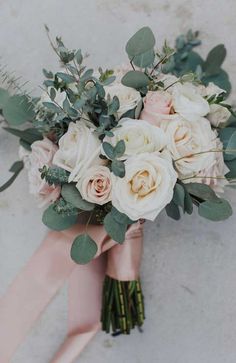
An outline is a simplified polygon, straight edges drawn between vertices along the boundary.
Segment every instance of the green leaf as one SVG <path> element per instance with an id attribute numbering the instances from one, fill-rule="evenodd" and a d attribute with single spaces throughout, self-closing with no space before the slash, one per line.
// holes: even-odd
<path id="1" fill-rule="evenodd" d="M 126 214 L 122 213 L 119 211 L 114 207 L 112 207 L 111 214 L 114 220 L 115 218 L 116 222 L 121 223 L 119 224 L 124 224 L 129 225 L 127 224 L 132 224 L 136 221 L 131 220 Z"/>
<path id="2" fill-rule="evenodd" d="M 228 74 L 223 70 L 221 69 L 218 75 L 212 76 L 203 77 L 202 80 L 202 82 L 206 85 L 207 85 L 211 82 L 215 84 L 219 87 L 223 89 L 229 94 L 231 90 L 231 83 L 230 83 Z"/>
<path id="3" fill-rule="evenodd" d="M 62 111 L 61 108 L 54 103 L 50 102 L 43 102 L 43 104 L 46 108 L 52 112 L 56 113 L 60 113 Z"/>
<path id="4" fill-rule="evenodd" d="M 220 72 L 222 63 L 223 63 L 226 56 L 226 50 L 224 45 L 223 44 L 219 44 L 210 51 L 204 64 L 203 65 L 203 70 L 205 71 L 206 75 L 207 76 L 211 76 L 218 75 Z"/>
<path id="5" fill-rule="evenodd" d="M 112 213 L 108 213 L 104 219 L 104 226 L 106 231 L 113 240 L 121 244 L 122 243 L 123 243 L 125 239 L 125 235 L 127 228 L 127 224 L 123 224 L 118 222 L 117 221 L 113 216 Z"/>
<path id="6" fill-rule="evenodd" d="M 215 193 L 208 185 L 199 183 L 189 183 L 184 185 L 190 195 L 192 195 L 202 200 L 217 200 L 218 198 Z"/>
<path id="7" fill-rule="evenodd" d="M 233 161 L 227 161 L 226 164 L 230 171 L 227 173 L 226 177 L 230 179 L 235 178 L 236 178 L 236 160 L 231 160 Z"/>
<path id="8" fill-rule="evenodd" d="M 83 60 L 83 55 L 82 57 L 81 49 L 79 49 L 75 54 L 75 59 L 78 64 L 82 64 Z"/>
<path id="9" fill-rule="evenodd" d="M 73 225 L 77 223 L 78 215 L 69 215 L 71 216 L 65 215 L 59 214 L 59 213 L 55 211 L 55 207 L 52 203 L 44 212 L 42 218 L 43 223 L 50 229 L 59 231 L 64 230 L 69 228 Z"/>
<path id="10" fill-rule="evenodd" d="M 144 87 L 147 87 L 150 81 L 149 80 L 148 76 L 143 73 L 144 72 L 138 71 L 128 71 L 123 77 L 121 81 L 123 85 L 133 88 L 138 90 Z"/>
<path id="11" fill-rule="evenodd" d="M 173 201 L 176 205 L 181 206 L 184 211 L 185 203 L 185 190 L 183 186 L 177 183 L 175 186 L 174 191 Z"/>
<path id="12" fill-rule="evenodd" d="M 32 104 L 25 95 L 15 95 L 13 96 L 8 98 L 8 99 L 3 108 L 3 115 L 6 120 L 9 124 L 14 125 L 14 126 L 22 124 L 29 121 L 32 121 L 35 115 L 33 102 Z"/>
<path id="13" fill-rule="evenodd" d="M 146 52 L 136 56 L 132 58 L 131 58 L 133 63 L 138 67 L 143 68 L 145 68 L 153 64 L 154 63 L 155 55 L 154 50 L 152 49 Z"/>
<path id="14" fill-rule="evenodd" d="M 66 74 L 62 72 L 57 72 L 56 75 L 64 82 L 69 84 L 75 82 L 75 77 L 71 75 Z"/>
<path id="15" fill-rule="evenodd" d="M 181 217 L 180 213 L 179 208 L 172 200 L 165 208 L 167 215 L 171 218 L 175 220 L 179 220 Z"/>
<path id="16" fill-rule="evenodd" d="M 88 234 L 85 234 L 77 236 L 73 242 L 71 249 L 71 256 L 72 260 L 78 264 L 86 264 L 90 262 L 95 256 L 97 252 L 98 248 L 96 243 Z"/>
<path id="17" fill-rule="evenodd" d="M 225 157 L 224 155 L 225 160 L 231 160 L 236 159 L 236 130 L 231 136 L 228 142 L 227 147 L 225 153 Z"/>
<path id="18" fill-rule="evenodd" d="M 115 158 L 114 149 L 114 148 L 111 144 L 107 142 L 103 142 L 102 146 L 105 153 L 108 158 L 112 160 Z"/>
<path id="19" fill-rule="evenodd" d="M 224 199 L 217 198 L 219 199 L 215 200 L 209 200 L 204 202 L 200 204 L 198 209 L 199 215 L 203 217 L 212 221 L 220 221 L 224 220 L 228 218 L 232 215 L 232 208 L 229 203 L 229 202 Z"/>
<path id="20" fill-rule="evenodd" d="M 118 110 L 120 106 L 120 104 L 119 100 L 117 96 L 114 96 L 112 101 L 108 106 L 108 115 L 112 115 L 116 113 Z"/>
<path id="21" fill-rule="evenodd" d="M 236 128 L 232 127 L 227 127 L 219 130 L 219 135 L 221 142 L 222 140 L 224 150 L 229 149 L 236 149 L 236 144 L 234 147 L 233 144 L 235 143 L 236 137 Z M 236 152 L 231 152 L 231 154 L 229 150 L 228 151 L 224 153 L 224 158 L 227 162 L 236 158 Z"/>
<path id="22" fill-rule="evenodd" d="M 6 90 L 2 88 L 0 88 L 0 109 L 2 109 L 8 100 L 10 96 L 7 90 Z"/>
<path id="23" fill-rule="evenodd" d="M 29 128 L 25 130 L 22 131 L 17 129 L 6 127 L 3 128 L 3 129 L 12 134 L 18 137 L 22 140 L 30 145 L 34 142 L 40 140 L 44 139 L 43 138 L 42 134 L 36 129 L 34 128 Z"/>
<path id="24" fill-rule="evenodd" d="M 10 172 L 14 173 L 12 177 L 5 183 L 0 187 L 0 192 L 1 192 L 7 189 L 15 180 L 21 171 L 24 167 L 24 165 L 23 161 L 17 161 L 13 163 L 13 164 L 9 170 Z"/>
<path id="25" fill-rule="evenodd" d="M 90 211 L 94 209 L 94 204 L 87 201 L 83 199 L 80 193 L 74 184 L 65 184 L 62 186 L 61 193 L 62 197 L 68 202 L 72 204 L 73 206 L 85 211 Z"/>
<path id="26" fill-rule="evenodd" d="M 187 190 L 185 188 L 185 193 L 184 208 L 184 212 L 185 212 L 190 215 L 193 213 L 193 202 L 191 197 Z"/>
<path id="27" fill-rule="evenodd" d="M 125 152 L 126 147 L 125 144 L 124 140 L 119 140 L 121 141 L 118 141 L 114 149 L 114 154 L 115 158 L 119 158 L 119 157 L 123 156 L 123 155 Z"/>
<path id="28" fill-rule="evenodd" d="M 125 165 L 123 161 L 115 160 L 113 160 L 111 165 L 111 169 L 114 174 L 119 177 L 122 178 L 125 176 Z"/>
<path id="29" fill-rule="evenodd" d="M 126 47 L 126 51 L 129 57 L 133 57 L 141 54 L 146 52 L 154 47 L 155 43 L 155 39 L 154 35 L 152 31 L 149 27 L 144 27 L 139 30 L 131 37 L 127 43 Z"/>
<path id="30" fill-rule="evenodd" d="M 46 180 L 46 182 L 50 185 L 61 185 L 69 182 L 68 181 L 69 174 L 67 171 L 62 168 L 54 166 L 50 167 L 47 167 L 45 164 L 42 168 L 38 170 L 41 172 L 41 178 Z"/>

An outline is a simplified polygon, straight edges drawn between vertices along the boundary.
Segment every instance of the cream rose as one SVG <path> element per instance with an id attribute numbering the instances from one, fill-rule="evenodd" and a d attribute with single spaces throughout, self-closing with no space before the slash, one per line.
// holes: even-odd
<path id="1" fill-rule="evenodd" d="M 125 165 L 126 173 L 124 178 L 115 177 L 112 173 L 112 181 L 113 185 L 112 190 L 112 203 L 121 213 L 125 213 L 130 219 L 135 220 L 142 218 L 150 220 L 154 220 L 161 211 L 171 200 L 173 196 L 173 189 L 177 179 L 177 175 L 170 161 L 161 156 L 159 153 L 144 153 L 131 157 L 125 161 Z"/>
<path id="2" fill-rule="evenodd" d="M 192 122 L 179 118 L 179 119 L 169 123 L 166 129 L 167 139 L 168 137 L 167 147 L 175 161 L 175 166 L 178 171 L 180 178 L 187 178 L 200 172 L 200 171 L 213 165 L 214 161 L 214 154 L 211 152 L 205 152 L 214 149 L 215 145 L 215 134 L 212 130 L 208 120 L 204 118 L 199 118 L 197 122 Z"/>
<path id="3" fill-rule="evenodd" d="M 141 113 L 140 118 L 146 120 L 152 124 L 156 126 L 159 126 L 161 121 L 167 117 L 164 115 L 169 115 L 171 111 L 172 103 L 172 98 L 170 94 L 166 91 L 154 91 L 152 92 L 148 92 L 144 100 L 144 107 Z"/>
<path id="4" fill-rule="evenodd" d="M 102 160 L 99 158 L 101 143 L 95 134 L 93 130 L 88 127 L 83 121 L 77 121 L 76 123 L 70 122 L 67 132 L 60 138 L 59 143 L 59 148 L 54 157 L 53 162 L 56 165 L 70 172 L 69 182 L 74 181 L 78 181 L 80 174 L 90 166 L 96 164 L 101 164 Z"/>
<path id="5" fill-rule="evenodd" d="M 230 111 L 226 108 L 218 104 L 214 104 L 210 105 L 210 111 L 207 117 L 210 122 L 214 127 L 218 127 L 221 123 L 222 124 L 226 123 L 231 115 Z"/>
<path id="6" fill-rule="evenodd" d="M 187 181 L 190 182 L 194 182 L 206 184 L 210 186 L 216 193 L 223 193 L 224 191 L 224 187 L 229 184 L 228 180 L 224 177 L 229 171 L 228 167 L 225 165 L 224 161 L 223 152 L 218 152 L 223 149 L 223 145 L 219 138 L 216 138 L 214 144 L 214 149 L 218 151 L 212 154 L 214 154 L 214 162 L 203 170 L 202 170 L 198 173 L 197 178 L 194 178 Z"/>
<path id="7" fill-rule="evenodd" d="M 30 193 L 34 195 L 39 201 L 39 206 L 44 206 L 50 203 L 55 201 L 59 197 L 60 193 L 60 187 L 54 185 L 50 186 L 45 180 L 41 178 L 41 174 L 39 170 L 41 168 L 45 165 L 51 167 L 54 154 L 57 150 L 57 146 L 48 139 L 44 138 L 43 140 L 37 141 L 32 144 L 32 151 L 27 157 L 26 168 L 28 169 L 28 173 L 29 185 Z"/>
<path id="8" fill-rule="evenodd" d="M 87 169 L 83 174 L 79 180 L 76 186 L 80 192 L 83 198 L 89 202 L 101 205 L 108 203 L 111 199 L 111 192 L 112 186 L 110 169 L 105 166 L 94 166 Z"/>
<path id="9" fill-rule="evenodd" d="M 172 94 L 173 100 L 173 105 L 175 112 L 182 116 L 184 118 L 190 121 L 198 121 L 199 117 L 202 117 L 208 114 L 210 110 L 208 102 L 200 95 L 198 89 L 193 84 L 189 83 L 182 84 L 184 85 L 178 84 L 174 85 Z"/>
<path id="10" fill-rule="evenodd" d="M 115 96 L 117 96 L 119 100 L 120 104 L 120 106 L 117 112 L 118 119 L 119 118 L 125 113 L 128 111 L 133 109 L 141 102 L 142 98 L 139 92 L 132 88 L 128 87 L 125 86 L 120 83 L 116 83 L 113 85 L 105 87 L 105 91 L 107 96 L 109 94 L 112 99 Z"/>
<path id="11" fill-rule="evenodd" d="M 124 160 L 129 156 L 147 152 L 152 153 L 150 152 L 161 151 L 165 147 L 166 143 L 166 138 L 165 134 L 163 130 L 154 126 L 143 120 L 139 121 L 127 118 L 123 118 L 119 123 L 119 127 L 112 130 L 114 137 L 107 137 L 103 140 L 115 146 L 119 140 L 124 140 L 126 148 L 125 154 L 120 158 Z M 106 153 L 103 151 L 104 155 Z"/>

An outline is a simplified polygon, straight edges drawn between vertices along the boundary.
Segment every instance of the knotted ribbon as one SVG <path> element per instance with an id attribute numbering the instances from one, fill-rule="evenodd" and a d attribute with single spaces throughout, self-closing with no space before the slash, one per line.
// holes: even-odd
<path id="1" fill-rule="evenodd" d="M 6 363 L 10 362 L 16 350 L 52 299 L 65 282 L 69 282 L 68 335 L 50 363 L 73 363 L 84 348 L 101 327 L 100 320 L 103 281 L 106 274 L 115 279 L 123 281 L 130 281 L 138 279 L 142 248 L 142 226 L 139 222 L 130 226 L 127 232 L 125 241 L 121 246 L 111 240 L 102 225 L 88 225 L 87 233 L 97 242 L 98 251 L 94 259 L 88 265 L 77 265 L 70 259 L 70 248 L 75 237 L 85 232 L 85 226 L 80 224 L 62 232 L 49 231 L 43 242 L 25 267 L 18 275 L 0 301 L 0 363 Z"/>

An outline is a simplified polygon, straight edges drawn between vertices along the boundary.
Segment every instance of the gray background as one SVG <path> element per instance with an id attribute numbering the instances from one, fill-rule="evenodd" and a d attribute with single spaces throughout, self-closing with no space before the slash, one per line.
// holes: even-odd
<path id="1" fill-rule="evenodd" d="M 77 361 L 87 363 L 123 362 L 136 363 L 234 363 L 236 359 L 236 270 L 235 215 L 227 222 L 215 224 L 202 220 L 197 215 L 184 217 L 180 222 L 171 221 L 163 212 L 155 223 L 145 224 L 145 249 L 142 267 L 142 274 L 146 303 L 146 321 L 143 334 L 135 332 L 129 337 L 121 337 L 114 339 L 100 332 Z M 44 67 L 56 70 L 57 61 L 48 44 L 43 27 L 44 22 L 49 25 L 53 35 L 62 35 L 68 47 L 80 47 L 91 54 L 89 64 L 113 66 L 126 61 L 124 46 L 129 36 L 143 25 L 151 25 L 160 47 L 165 38 L 173 41 L 178 34 L 191 28 L 200 30 L 203 43 L 201 52 L 205 56 L 209 48 L 219 43 L 225 43 L 228 50 L 228 57 L 224 67 L 230 72 L 234 88 L 232 96 L 235 96 L 236 76 L 236 62 L 235 31 L 236 5 L 235 0 L 165 0 L 145 0 L 131 1 L 109 0 L 20 0 L 0 0 L 0 43 L 1 63 L 8 63 L 9 69 L 14 71 L 26 80 L 31 80 L 31 87 L 36 90 L 42 79 L 41 70 Z M 41 213 L 28 193 L 26 176 L 23 172 L 12 188 L 1 194 L 0 199 L 0 293 L 3 293 L 10 282 L 36 249 L 45 234 L 46 230 L 40 221 Z M 30 335 L 15 356 L 14 363 L 47 363 L 63 338 L 66 331 L 66 288 L 64 288 L 52 303 Z M 0 180 L 1 184 L 9 175 L 7 169 L 17 157 L 17 144 L 15 138 L 0 131 Z M 236 196 L 234 190 L 227 190 L 226 194 L 236 211 Z"/>

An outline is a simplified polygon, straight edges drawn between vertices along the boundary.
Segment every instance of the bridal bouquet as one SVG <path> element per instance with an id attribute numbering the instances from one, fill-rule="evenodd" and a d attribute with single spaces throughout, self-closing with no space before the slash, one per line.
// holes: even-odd
<path id="1" fill-rule="evenodd" d="M 164 208 L 169 217 L 178 220 L 182 213 L 192 214 L 194 208 L 198 209 L 199 215 L 212 221 L 221 221 L 231 216 L 232 210 L 229 202 L 221 196 L 226 186 L 232 186 L 236 177 L 236 116 L 231 106 L 226 100 L 230 91 L 230 83 L 226 73 L 221 67 L 227 52 L 222 44 L 213 48 L 205 61 L 192 49 L 200 43 L 197 33 L 190 32 L 177 38 L 175 49 L 165 43 L 161 50 L 156 50 L 154 36 L 150 28 L 144 27 L 134 34 L 125 45 L 129 63 L 113 69 L 91 69 L 86 67 L 86 57 L 80 50 L 68 50 L 60 38 L 53 42 L 46 26 L 47 33 L 53 49 L 60 60 L 61 70 L 55 73 L 50 70 L 42 70 L 45 77 L 43 91 L 38 99 L 18 90 L 14 95 L 7 89 L 0 89 L 0 106 L 3 117 L 8 124 L 4 129 L 20 138 L 20 159 L 10 169 L 14 176 L 0 188 L 1 192 L 10 185 L 25 165 L 28 172 L 29 189 L 44 209 L 42 220 L 46 226 L 55 231 L 74 230 L 83 216 L 85 220 L 79 230 L 73 234 L 70 249 L 71 259 L 77 264 L 88 264 L 103 252 L 108 251 L 107 273 L 103 286 L 101 316 L 102 328 L 107 332 L 128 334 L 136 326 L 141 327 L 145 317 L 142 290 L 138 272 L 141 254 L 142 224 L 144 220 L 154 221 Z M 93 232 L 93 226 L 104 232 L 105 236 L 101 243 L 98 231 Z M 125 273 L 128 269 L 135 270 L 134 274 Z"/>

